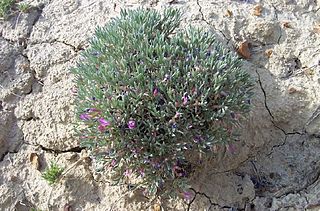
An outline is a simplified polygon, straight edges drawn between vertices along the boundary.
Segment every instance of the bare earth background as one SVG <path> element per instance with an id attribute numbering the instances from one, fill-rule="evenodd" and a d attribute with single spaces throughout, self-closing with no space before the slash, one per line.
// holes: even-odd
<path id="1" fill-rule="evenodd" d="M 320 210 L 320 28 L 320 0 L 159 0 L 121 0 L 36 0 L 38 1 L 22 1 L 35 7 L 27 14 L 18 12 L 10 17 L 8 21 L 0 22 L 0 199 L 0 210 L 29 210 L 35 208 L 46 210 L 114 210 L 159 210 L 154 201 L 148 207 L 143 197 L 127 193 L 127 186 L 111 187 L 102 176 L 93 171 L 90 159 L 84 159 L 86 153 L 73 138 L 73 113 L 72 76 L 69 71 L 79 58 L 80 52 L 88 46 L 88 40 L 92 35 L 96 26 L 102 26 L 109 20 L 119 14 L 121 8 L 135 8 L 141 6 L 161 11 L 169 7 L 180 8 L 184 12 L 182 27 L 190 24 L 215 32 L 217 36 L 232 51 L 240 43 L 246 41 L 250 43 L 251 58 L 245 62 L 245 67 L 256 81 L 254 105 L 250 118 L 244 125 L 241 141 L 235 147 L 234 153 L 222 148 L 219 156 L 198 175 L 193 184 L 194 198 L 189 201 L 171 201 L 161 202 L 161 207 L 165 210 L 282 210 Z M 59 165 L 70 169 L 56 186 L 50 186 L 41 178 L 41 174 L 51 161 L 57 161 Z M 40 164 L 39 170 L 36 169 L 37 158 Z"/>

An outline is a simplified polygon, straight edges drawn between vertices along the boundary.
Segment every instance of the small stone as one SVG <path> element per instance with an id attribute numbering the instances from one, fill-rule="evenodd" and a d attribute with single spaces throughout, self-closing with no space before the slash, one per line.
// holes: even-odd
<path id="1" fill-rule="evenodd" d="M 268 49 L 265 51 L 265 55 L 269 58 L 270 58 L 273 52 L 273 50 L 272 49 Z"/>
<path id="2" fill-rule="evenodd" d="M 319 23 L 315 25 L 312 31 L 312 32 L 317 34 L 320 35 L 320 23 Z"/>
<path id="3" fill-rule="evenodd" d="M 30 160 L 32 166 L 37 170 L 41 169 L 40 168 L 40 164 L 39 157 L 37 153 L 31 153 L 29 157 L 29 161 Z"/>
<path id="4" fill-rule="evenodd" d="M 293 94 L 298 92 L 300 91 L 296 89 L 298 88 L 293 87 L 289 87 L 288 92 L 289 94 Z"/>
<path id="5" fill-rule="evenodd" d="M 245 59 L 250 59 L 251 55 L 249 48 L 249 43 L 246 41 L 244 41 L 240 43 L 238 48 L 237 51 L 239 55 Z"/>
<path id="6" fill-rule="evenodd" d="M 315 75 L 315 70 L 311 68 L 305 68 L 307 69 L 303 69 L 305 70 L 303 71 L 306 76 L 311 76 Z"/>
<path id="7" fill-rule="evenodd" d="M 292 27 L 288 21 L 286 21 L 282 23 L 283 28 L 292 28 Z"/>
<path id="8" fill-rule="evenodd" d="M 18 180 L 18 177 L 14 175 L 13 174 L 10 178 L 10 181 L 15 182 L 19 181 Z"/>
<path id="9" fill-rule="evenodd" d="M 158 204 L 154 204 L 153 207 L 153 211 L 161 211 L 161 205 L 157 203 Z"/>
<path id="10" fill-rule="evenodd" d="M 314 112 L 312 116 L 307 123 L 305 127 L 306 131 L 309 135 L 314 135 L 318 137 L 320 137 L 320 107 L 318 107 L 318 109 Z"/>
<path id="11" fill-rule="evenodd" d="M 257 4 L 259 5 L 256 5 L 253 9 L 253 15 L 257 16 L 261 16 L 262 10 L 263 9 L 261 5 Z"/>
<path id="12" fill-rule="evenodd" d="M 228 8 L 225 15 L 227 17 L 232 17 L 233 15 L 232 10 L 231 12 Z"/>
<path id="13" fill-rule="evenodd" d="M 65 204 L 63 210 L 64 211 L 72 211 L 72 207 L 68 204 Z"/>

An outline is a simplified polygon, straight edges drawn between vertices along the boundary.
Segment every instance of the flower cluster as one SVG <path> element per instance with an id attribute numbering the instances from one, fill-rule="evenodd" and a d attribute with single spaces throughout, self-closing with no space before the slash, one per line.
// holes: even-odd
<path id="1" fill-rule="evenodd" d="M 101 132 L 106 132 L 107 128 L 111 125 L 111 122 L 101 117 L 101 110 L 94 108 L 88 108 L 90 109 L 86 109 L 84 113 L 81 113 L 79 117 L 82 121 L 87 122 L 91 120 L 91 121 L 99 123 L 98 124 L 97 129 Z M 136 124 L 134 120 L 130 120 L 129 122 L 128 120 L 127 127 L 130 129 L 134 129 L 136 126 Z"/>
<path id="2" fill-rule="evenodd" d="M 77 114 L 79 122 L 78 132 L 83 144 L 92 150 L 92 155 L 104 164 L 103 170 L 110 172 L 117 181 L 127 181 L 131 179 L 146 190 L 142 191 L 148 195 L 160 194 L 181 195 L 191 199 L 188 180 L 192 177 L 197 165 L 201 165 L 206 156 L 216 152 L 220 145 L 226 145 L 230 152 L 234 153 L 233 142 L 238 140 L 238 129 L 241 121 L 249 111 L 251 94 L 253 84 L 248 73 L 242 69 L 240 59 L 233 53 L 228 51 L 217 42 L 212 34 L 193 28 L 183 31 L 176 31 L 182 15 L 178 10 L 168 9 L 162 15 L 153 10 L 136 9 L 131 11 L 123 10 L 120 17 L 113 20 L 102 28 L 98 28 L 89 48 L 82 54 L 83 58 L 73 71 L 76 76 Z"/>

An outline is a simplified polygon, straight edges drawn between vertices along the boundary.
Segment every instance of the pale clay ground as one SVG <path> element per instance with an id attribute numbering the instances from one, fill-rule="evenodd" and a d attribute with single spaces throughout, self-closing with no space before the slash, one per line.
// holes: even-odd
<path id="1" fill-rule="evenodd" d="M 249 1 L 231 0 L 126 0 L 37 0 L 39 1 L 24 1 L 35 7 L 27 14 L 14 14 L 8 21 L 0 22 L 0 201 L 0 210 L 30 210 L 31 207 L 46 210 L 156 210 L 153 204 L 160 203 L 163 210 L 282 210 L 320 210 L 320 67 L 318 63 L 320 59 L 320 0 L 253 0 Z M 85 158 L 86 153 L 73 138 L 72 115 L 74 97 L 70 91 L 74 84 L 69 70 L 79 58 L 79 53 L 88 46 L 88 40 L 93 33 L 96 26 L 102 26 L 112 17 L 118 15 L 121 8 L 135 8 L 140 6 L 154 8 L 160 11 L 168 7 L 180 8 L 184 13 L 182 27 L 189 24 L 215 32 L 218 38 L 233 51 L 236 45 L 246 40 L 250 43 L 251 58 L 245 62 L 245 67 L 256 81 L 255 96 L 253 100 L 254 108 L 243 129 L 241 143 L 237 145 L 234 155 L 224 150 L 211 164 L 206 166 L 193 184 L 195 192 L 193 200 L 186 202 L 182 200 L 146 203 L 143 198 L 133 194 L 123 195 L 128 192 L 126 186 L 110 187 L 101 175 L 94 173 L 90 160 Z M 69 170 L 56 186 L 50 186 L 41 177 L 41 173 L 52 160 Z M 30 161 L 31 153 L 37 153 L 41 165 L 38 171 Z M 262 9 L 260 16 L 254 15 L 254 9 L 259 4 Z M 267 50 L 273 53 L 269 56 L 265 55 Z"/>

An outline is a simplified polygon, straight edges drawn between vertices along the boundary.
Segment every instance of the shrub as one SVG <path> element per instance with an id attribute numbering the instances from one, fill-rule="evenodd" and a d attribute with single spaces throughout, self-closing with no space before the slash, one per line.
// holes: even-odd
<path id="1" fill-rule="evenodd" d="M 26 3 L 21 3 L 17 5 L 18 10 L 23 13 L 28 13 L 31 8 L 32 8 L 31 5 L 30 5 Z"/>
<path id="2" fill-rule="evenodd" d="M 5 18 L 11 9 L 12 5 L 13 6 L 15 2 L 15 0 L 1 0 L 0 3 L 0 17 Z"/>
<path id="3" fill-rule="evenodd" d="M 30 4 L 21 2 L 19 3 L 15 0 L 0 0 L 0 20 L 6 20 L 9 16 L 13 14 L 17 11 L 21 12 L 22 13 L 28 13 L 32 7 Z"/>
<path id="4" fill-rule="evenodd" d="M 96 161 L 104 163 L 102 170 L 111 173 L 111 178 L 117 181 L 129 181 L 144 189 L 146 195 L 160 195 L 167 194 L 174 196 L 187 190 L 189 179 L 194 169 L 205 156 L 213 153 L 213 149 L 218 145 L 225 145 L 237 140 L 239 121 L 249 110 L 251 91 L 253 84 L 248 74 L 241 67 L 241 60 L 233 53 L 222 47 L 216 40 L 213 34 L 194 28 L 177 31 L 182 16 L 179 10 L 168 9 L 162 15 L 153 10 L 138 9 L 129 11 L 122 10 L 120 17 L 114 19 L 105 26 L 97 29 L 88 49 L 82 55 L 82 59 L 73 70 L 76 77 L 77 90 L 76 111 L 78 119 L 77 129 L 82 145 L 89 148 Z"/>
<path id="5" fill-rule="evenodd" d="M 48 167 L 46 168 L 44 173 L 42 175 L 43 178 L 51 185 L 55 183 L 55 181 L 56 183 L 59 177 L 62 173 L 63 172 L 63 168 L 59 167 L 56 163 L 51 163 L 50 167 Z"/>

